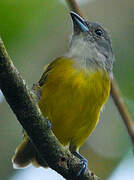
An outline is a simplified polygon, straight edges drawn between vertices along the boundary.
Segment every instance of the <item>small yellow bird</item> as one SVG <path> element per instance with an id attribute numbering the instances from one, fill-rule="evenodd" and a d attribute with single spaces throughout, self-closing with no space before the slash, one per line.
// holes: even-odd
<path id="1" fill-rule="evenodd" d="M 91 22 L 85 20 L 75 13 L 71 11 L 71 15 L 73 23 L 73 32 L 72 37 L 69 48 L 67 52 L 64 57 L 57 58 L 48 65 L 46 69 L 38 83 L 39 89 L 40 89 L 37 93 L 39 96 L 39 106 L 45 118 L 49 117 L 48 118 L 52 125 L 52 130 L 56 136 L 63 146 L 69 146 L 70 151 L 76 156 L 81 159 L 83 163 L 83 167 L 86 168 L 87 164 L 87 160 L 83 156 L 79 154 L 79 148 L 85 141 L 95 128 L 97 123 L 99 119 L 100 113 L 109 96 L 110 90 L 110 80 L 112 76 L 112 69 L 113 65 L 114 57 L 111 45 L 110 38 L 106 30 L 103 29 L 101 25 Z M 29 165 L 29 163 L 33 163 L 33 165 L 40 165 L 46 167 L 46 164 L 39 158 L 26 133 L 24 133 L 24 138 L 22 143 L 18 147 L 13 158 L 13 162 L 14 166 L 20 168 Z"/>

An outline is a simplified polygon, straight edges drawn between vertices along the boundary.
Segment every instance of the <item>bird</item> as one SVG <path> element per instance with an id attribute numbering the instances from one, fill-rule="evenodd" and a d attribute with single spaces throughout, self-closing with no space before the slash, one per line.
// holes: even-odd
<path id="1" fill-rule="evenodd" d="M 70 13 L 72 21 L 72 34 L 68 49 L 64 56 L 59 57 L 53 60 L 45 69 L 40 79 L 37 84 L 33 89 L 35 92 L 38 102 L 39 107 L 44 117 L 49 120 L 52 126 L 52 131 L 63 146 L 67 146 L 72 154 L 80 159 L 83 164 L 83 169 L 87 169 L 87 160 L 79 152 L 80 148 L 95 128 L 98 122 L 103 107 L 108 99 L 110 93 L 111 81 L 113 75 L 112 68 L 113 70 L 114 54 L 112 48 L 110 36 L 108 32 L 100 24 L 86 20 L 76 13 L 71 11 Z M 24 136 L 20 145 L 18 146 L 12 159 L 13 164 L 15 168 L 22 168 L 27 166 L 31 163 L 37 167 L 40 166 L 47 167 L 47 163 L 45 163 L 37 153 L 25 131 Z"/>

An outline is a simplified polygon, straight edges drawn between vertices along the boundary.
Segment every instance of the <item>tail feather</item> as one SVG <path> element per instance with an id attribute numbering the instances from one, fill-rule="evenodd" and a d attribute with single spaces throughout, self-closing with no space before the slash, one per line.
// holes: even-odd
<path id="1" fill-rule="evenodd" d="M 40 166 L 47 167 L 47 163 L 43 162 L 39 156 L 38 156 L 36 151 L 29 139 L 28 136 L 25 136 L 22 142 L 17 148 L 15 152 L 15 154 L 12 159 L 14 169 L 15 168 L 23 168 L 27 166 L 31 163 L 35 166 L 38 167 Z"/>
<path id="2" fill-rule="evenodd" d="M 22 142 L 17 148 L 15 152 L 15 154 L 12 159 L 13 165 L 16 168 L 23 168 L 29 165 L 34 157 L 35 157 L 35 152 L 33 147 L 28 137 L 25 137 Z"/>

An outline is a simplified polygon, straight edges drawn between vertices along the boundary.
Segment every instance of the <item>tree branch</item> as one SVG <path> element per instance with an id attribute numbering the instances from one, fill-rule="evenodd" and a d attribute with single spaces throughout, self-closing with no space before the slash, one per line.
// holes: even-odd
<path id="1" fill-rule="evenodd" d="M 112 96 L 116 106 L 117 106 L 119 112 L 125 125 L 129 135 L 134 146 L 134 123 L 126 106 L 124 102 L 122 96 L 121 98 L 121 94 L 115 81 L 114 79 L 111 83 L 111 96 Z"/>
<path id="2" fill-rule="evenodd" d="M 83 15 L 78 5 L 75 0 L 66 0 L 67 4 L 69 5 L 70 9 L 78 14 L 82 17 L 83 17 Z"/>
<path id="3" fill-rule="evenodd" d="M 82 167 L 80 160 L 71 154 L 68 150 L 64 149 L 52 132 L 50 127 L 48 121 L 44 120 L 44 119 L 37 104 L 36 103 L 32 93 L 27 87 L 25 82 L 22 78 L 18 71 L 14 66 L 10 58 L 7 53 L 3 43 L 0 38 L 0 87 L 8 103 L 15 114 L 18 120 L 27 133 L 36 150 L 44 161 L 46 161 L 49 166 L 60 174 L 64 177 L 69 180 L 81 179 L 82 180 L 98 180 L 100 179 L 96 176 L 92 172 L 88 170 L 82 175 L 78 178 L 77 174 Z"/>
<path id="4" fill-rule="evenodd" d="M 111 83 L 111 95 L 114 101 L 115 105 L 116 105 L 119 112 L 125 125 L 129 135 L 134 146 L 134 122 L 131 117 L 127 108 L 120 94 L 120 92 L 115 82 L 115 80 L 112 80 Z M 72 11 L 74 11 L 82 17 L 83 17 L 83 15 L 78 5 L 75 0 L 66 0 L 66 1 L 69 5 Z"/>

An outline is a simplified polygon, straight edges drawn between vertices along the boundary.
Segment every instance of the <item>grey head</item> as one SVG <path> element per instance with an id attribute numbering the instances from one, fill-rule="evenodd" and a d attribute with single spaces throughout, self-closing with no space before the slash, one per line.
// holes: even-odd
<path id="1" fill-rule="evenodd" d="M 69 50 L 67 55 L 71 57 L 75 57 L 80 65 L 83 66 L 85 65 L 87 69 L 91 67 L 91 66 L 95 68 L 100 68 L 105 69 L 108 73 L 112 75 L 112 70 L 114 58 L 114 54 L 113 53 L 111 44 L 110 37 L 107 31 L 99 24 L 94 22 L 90 22 L 82 18 L 77 14 L 73 12 L 70 12 L 72 18 L 73 24 L 73 31 L 72 38 L 70 44 Z"/>

